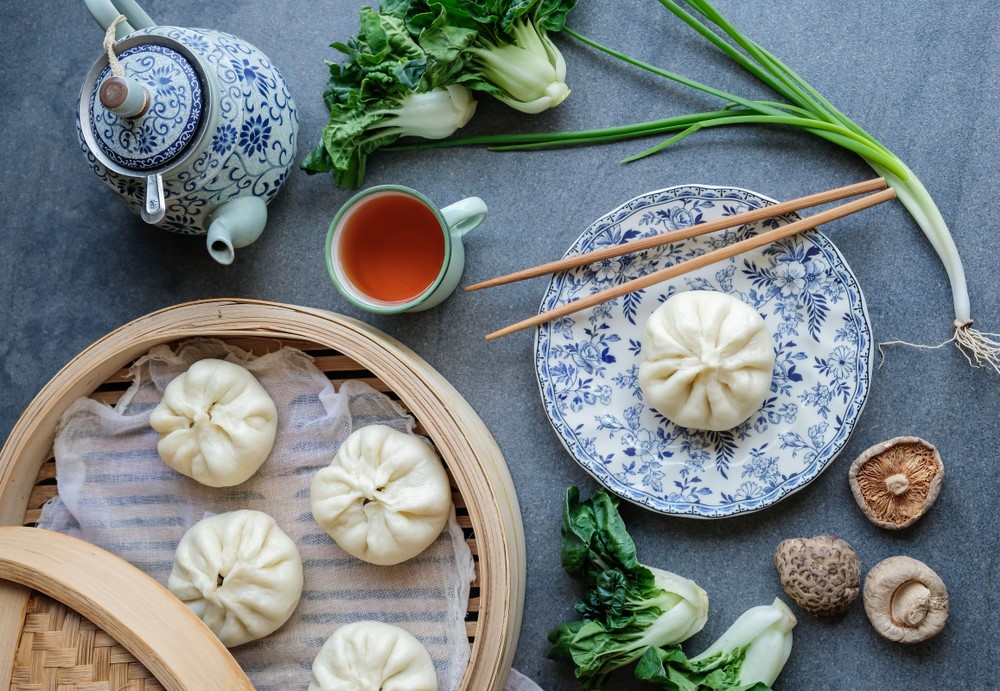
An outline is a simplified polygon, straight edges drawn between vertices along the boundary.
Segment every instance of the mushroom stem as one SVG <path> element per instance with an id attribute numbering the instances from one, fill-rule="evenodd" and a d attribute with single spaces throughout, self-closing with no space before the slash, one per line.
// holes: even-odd
<path id="1" fill-rule="evenodd" d="M 885 479 L 885 483 L 886 487 L 893 495 L 898 496 L 904 493 L 909 489 L 910 484 L 906 475 L 902 473 L 898 473 L 890 476 Z"/>
<path id="2" fill-rule="evenodd" d="M 914 627 L 920 624 L 926 617 L 930 607 L 931 591 L 927 586 L 917 580 L 910 580 L 899 586 L 892 594 L 890 605 L 890 615 L 895 623 L 901 626 Z"/>
<path id="3" fill-rule="evenodd" d="M 866 614 L 878 633 L 887 639 L 904 643 L 914 643 L 928 639 L 941 631 L 948 617 L 948 593 L 942 580 L 931 568 L 922 562 L 905 556 L 895 556 L 884 560 L 870 570 L 865 580 L 863 601 Z"/>

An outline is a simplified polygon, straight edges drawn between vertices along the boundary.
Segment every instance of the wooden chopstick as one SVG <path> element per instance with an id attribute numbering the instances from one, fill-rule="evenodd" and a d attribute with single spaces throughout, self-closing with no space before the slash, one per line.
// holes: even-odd
<path id="1" fill-rule="evenodd" d="M 895 191 L 890 188 L 817 213 L 804 219 L 792 223 L 640 277 L 586 297 L 581 298 L 489 334 L 485 338 L 490 340 L 559 318 L 670 279 L 793 235 L 895 198 Z"/>
<path id="2" fill-rule="evenodd" d="M 464 290 L 471 291 L 501 285 L 561 271 L 634 252 L 765 219 L 858 195 L 885 189 L 887 184 L 883 177 L 874 179 L 802 197 L 673 231 L 639 239 L 588 253 L 572 256 L 467 286 Z"/>

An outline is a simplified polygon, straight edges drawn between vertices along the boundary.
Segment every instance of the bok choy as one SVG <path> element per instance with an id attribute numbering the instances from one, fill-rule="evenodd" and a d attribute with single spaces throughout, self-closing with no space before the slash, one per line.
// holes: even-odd
<path id="1" fill-rule="evenodd" d="M 528 149 L 587 144 L 669 134 L 665 140 L 626 160 L 631 161 L 653 154 L 701 130 L 712 127 L 753 124 L 792 126 L 813 134 L 857 154 L 888 182 L 940 257 L 950 282 L 954 309 L 952 341 L 973 367 L 987 366 L 1000 373 L 1000 335 L 974 330 L 965 273 L 958 250 L 943 217 L 930 194 L 915 174 L 901 159 L 836 107 L 792 69 L 733 25 L 707 0 L 658 0 L 666 9 L 776 94 L 779 101 L 750 99 L 712 87 L 681 75 L 639 61 L 566 28 L 564 32 L 594 48 L 639 68 L 698 90 L 722 101 L 723 105 L 717 110 L 610 128 L 572 132 L 490 136 L 445 141 L 440 145 L 488 144 L 497 149 Z"/>
<path id="2" fill-rule="evenodd" d="M 572 486 L 567 492 L 564 508 L 562 563 L 566 573 L 585 582 L 588 587 L 586 595 L 576 603 L 576 610 L 583 618 L 559 626 L 548 633 L 552 646 L 548 657 L 570 659 L 583 689 L 598 689 L 611 671 L 637 661 L 648 649 L 678 644 L 701 630 L 707 620 L 708 598 L 704 590 L 689 579 L 639 563 L 634 545 L 617 510 L 617 501 L 600 488 L 588 500 L 580 501 L 578 488 Z"/>
<path id="3" fill-rule="evenodd" d="M 477 106 L 470 90 L 485 92 L 524 113 L 537 113 L 557 105 L 568 96 L 565 61 L 547 33 L 562 30 L 565 18 L 577 0 L 384 0 L 378 11 L 366 7 L 361 9 L 359 33 L 348 41 L 331 45 L 348 57 L 343 63 L 328 62 L 330 76 L 323 98 L 331 116 L 319 142 L 299 165 L 308 173 L 330 172 L 339 187 L 357 187 L 363 182 L 368 154 L 405 136 L 439 140 L 451 135 L 470 120 Z"/>
<path id="4" fill-rule="evenodd" d="M 486 92 L 519 111 L 534 114 L 558 105 L 570 94 L 565 82 L 566 66 L 563 57 L 547 34 L 563 30 L 567 13 L 575 6 L 577 0 L 386 0 L 382 5 L 383 10 L 403 18 L 422 46 L 450 47 L 450 58 L 463 64 L 456 80 L 472 89 Z"/>
<path id="5" fill-rule="evenodd" d="M 699 691 L 703 690 L 760 691 L 770 688 L 784 667 L 792 648 L 792 629 L 797 623 L 794 613 L 777 597 L 771 605 L 753 607 L 745 612 L 711 645 L 703 653 L 688 659 L 678 646 L 670 649 L 652 648 L 647 650 L 636 666 L 635 674 L 638 678 L 655 683 L 665 691 Z"/>
<path id="6" fill-rule="evenodd" d="M 433 139 L 446 137 L 467 123 L 475 111 L 475 102 L 468 88 L 452 83 L 450 69 L 426 53 L 410 36 L 402 20 L 362 8 L 359 34 L 346 44 L 336 43 L 332 45 L 350 58 L 343 64 L 329 62 L 330 78 L 323 98 L 331 115 L 318 145 L 314 147 L 300 165 L 307 173 L 330 172 L 339 187 L 356 187 L 362 182 L 368 153 L 403 136 L 415 136 Z"/>

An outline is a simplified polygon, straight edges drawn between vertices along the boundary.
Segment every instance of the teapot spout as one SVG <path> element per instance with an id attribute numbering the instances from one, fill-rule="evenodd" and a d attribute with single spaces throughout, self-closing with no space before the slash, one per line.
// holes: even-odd
<path id="1" fill-rule="evenodd" d="M 261 198 L 254 196 L 245 196 L 226 202 L 212 212 L 207 237 L 207 245 L 210 255 L 221 264 L 228 265 L 233 262 L 236 248 L 244 247 L 254 242 L 262 234 L 267 218 L 266 204 Z"/>

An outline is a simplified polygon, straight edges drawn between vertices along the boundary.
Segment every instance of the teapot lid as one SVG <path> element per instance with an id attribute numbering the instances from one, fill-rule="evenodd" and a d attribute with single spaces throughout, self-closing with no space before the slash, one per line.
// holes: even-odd
<path id="1" fill-rule="evenodd" d="M 196 137 L 205 107 L 206 91 L 199 72 L 183 47 L 159 40 L 140 42 L 121 51 L 117 57 L 125 78 L 112 73 L 112 66 L 105 56 L 104 67 L 96 76 L 88 93 L 86 87 L 81 99 L 81 123 L 91 136 L 87 138 L 93 147 L 119 167 L 137 171 L 147 171 L 164 167 L 183 153 Z M 139 103 L 128 116 L 119 105 L 127 99 Z"/>

